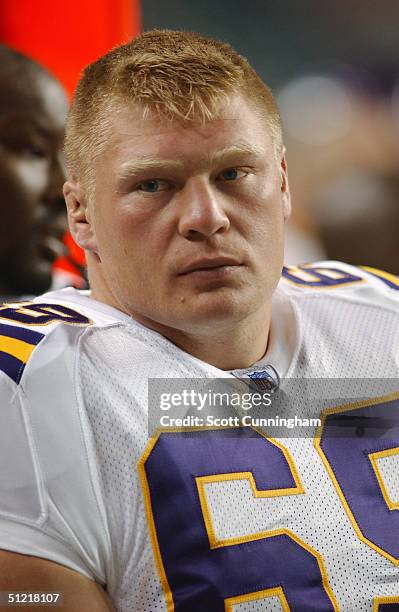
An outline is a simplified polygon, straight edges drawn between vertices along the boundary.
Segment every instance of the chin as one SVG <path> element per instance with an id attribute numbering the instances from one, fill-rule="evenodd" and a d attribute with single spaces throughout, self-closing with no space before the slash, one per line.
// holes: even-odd
<path id="1" fill-rule="evenodd" d="M 219 295 L 202 295 L 183 303 L 183 309 L 185 305 L 190 312 L 179 310 L 182 314 L 182 319 L 186 318 L 187 322 L 194 328 L 202 328 L 212 326 L 217 327 L 221 327 L 238 322 L 246 318 L 256 311 L 259 307 L 258 302 L 243 295 L 231 295 L 231 291 L 228 293 L 219 293 Z"/>

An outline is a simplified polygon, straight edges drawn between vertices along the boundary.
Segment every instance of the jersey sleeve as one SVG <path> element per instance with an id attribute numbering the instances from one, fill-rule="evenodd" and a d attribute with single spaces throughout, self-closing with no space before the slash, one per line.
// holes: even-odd
<path id="1" fill-rule="evenodd" d="M 95 466 L 90 459 L 90 432 L 85 428 L 84 417 L 77 401 L 74 385 L 74 365 L 77 341 L 85 329 L 57 323 L 50 328 L 11 324 L 0 319 L 0 548 L 24 554 L 41 557 L 66 566 L 105 585 L 107 578 L 107 559 L 110 555 L 100 483 L 96 477 Z"/>
<path id="2" fill-rule="evenodd" d="M 297 266 L 284 266 L 282 278 L 294 290 L 328 292 L 334 292 L 338 290 L 341 296 L 345 296 L 349 299 L 353 298 L 357 301 L 362 301 L 397 311 L 399 310 L 399 276 L 367 266 L 355 266 L 338 261 L 321 261 Z"/>

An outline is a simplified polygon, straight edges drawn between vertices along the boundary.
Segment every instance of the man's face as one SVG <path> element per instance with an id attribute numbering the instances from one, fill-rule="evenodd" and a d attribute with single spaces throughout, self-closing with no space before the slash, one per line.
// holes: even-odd
<path id="1" fill-rule="evenodd" d="M 162 332 L 167 329 L 188 332 L 210 330 L 240 321 L 267 308 L 281 273 L 283 261 L 283 227 L 290 208 L 284 160 L 278 159 L 266 123 L 243 98 L 237 96 L 221 110 L 217 118 L 204 124 L 170 121 L 151 115 L 143 119 L 142 109 L 125 108 L 115 115 L 111 137 L 106 151 L 97 159 L 95 167 L 95 199 L 89 209 L 102 285 L 107 287 L 105 293 L 92 277 L 93 295 L 131 314 L 141 322 Z"/>
<path id="2" fill-rule="evenodd" d="M 2 221 L 0 227 L 0 292 L 12 294 L 25 293 L 40 293 L 50 286 L 52 263 L 63 250 L 61 239 L 66 227 L 66 219 L 62 194 L 62 185 L 64 178 L 64 166 L 62 158 L 62 149 L 67 103 L 64 92 L 57 83 L 45 75 L 38 75 L 33 85 L 30 79 L 24 92 L 10 83 L 0 86 L 0 207 Z"/>

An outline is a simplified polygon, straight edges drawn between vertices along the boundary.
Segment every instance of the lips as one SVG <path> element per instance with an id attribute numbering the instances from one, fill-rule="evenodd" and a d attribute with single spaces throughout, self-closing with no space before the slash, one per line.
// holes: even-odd
<path id="1" fill-rule="evenodd" d="M 177 272 L 179 276 L 190 274 L 190 273 L 204 271 L 204 272 L 214 270 L 218 268 L 229 267 L 237 267 L 243 265 L 236 259 L 231 257 L 219 256 L 221 257 L 207 258 L 203 258 L 196 260 L 185 266 Z"/>

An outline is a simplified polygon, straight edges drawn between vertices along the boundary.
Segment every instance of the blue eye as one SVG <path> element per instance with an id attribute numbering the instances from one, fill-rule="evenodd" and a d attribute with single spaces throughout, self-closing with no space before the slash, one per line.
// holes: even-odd
<path id="1" fill-rule="evenodd" d="M 155 180 L 150 180 L 142 182 L 138 187 L 142 191 L 153 193 L 158 191 L 159 189 L 159 181 L 154 179 Z"/>
<path id="2" fill-rule="evenodd" d="M 234 181 L 239 179 L 243 177 L 247 174 L 246 172 L 238 168 L 230 168 L 223 171 L 219 174 L 218 178 L 224 181 Z"/>
<path id="3" fill-rule="evenodd" d="M 148 179 L 150 180 L 142 181 L 137 187 L 138 190 L 147 193 L 156 193 L 160 191 L 163 191 L 169 188 L 169 184 L 167 181 L 159 179 Z"/>

